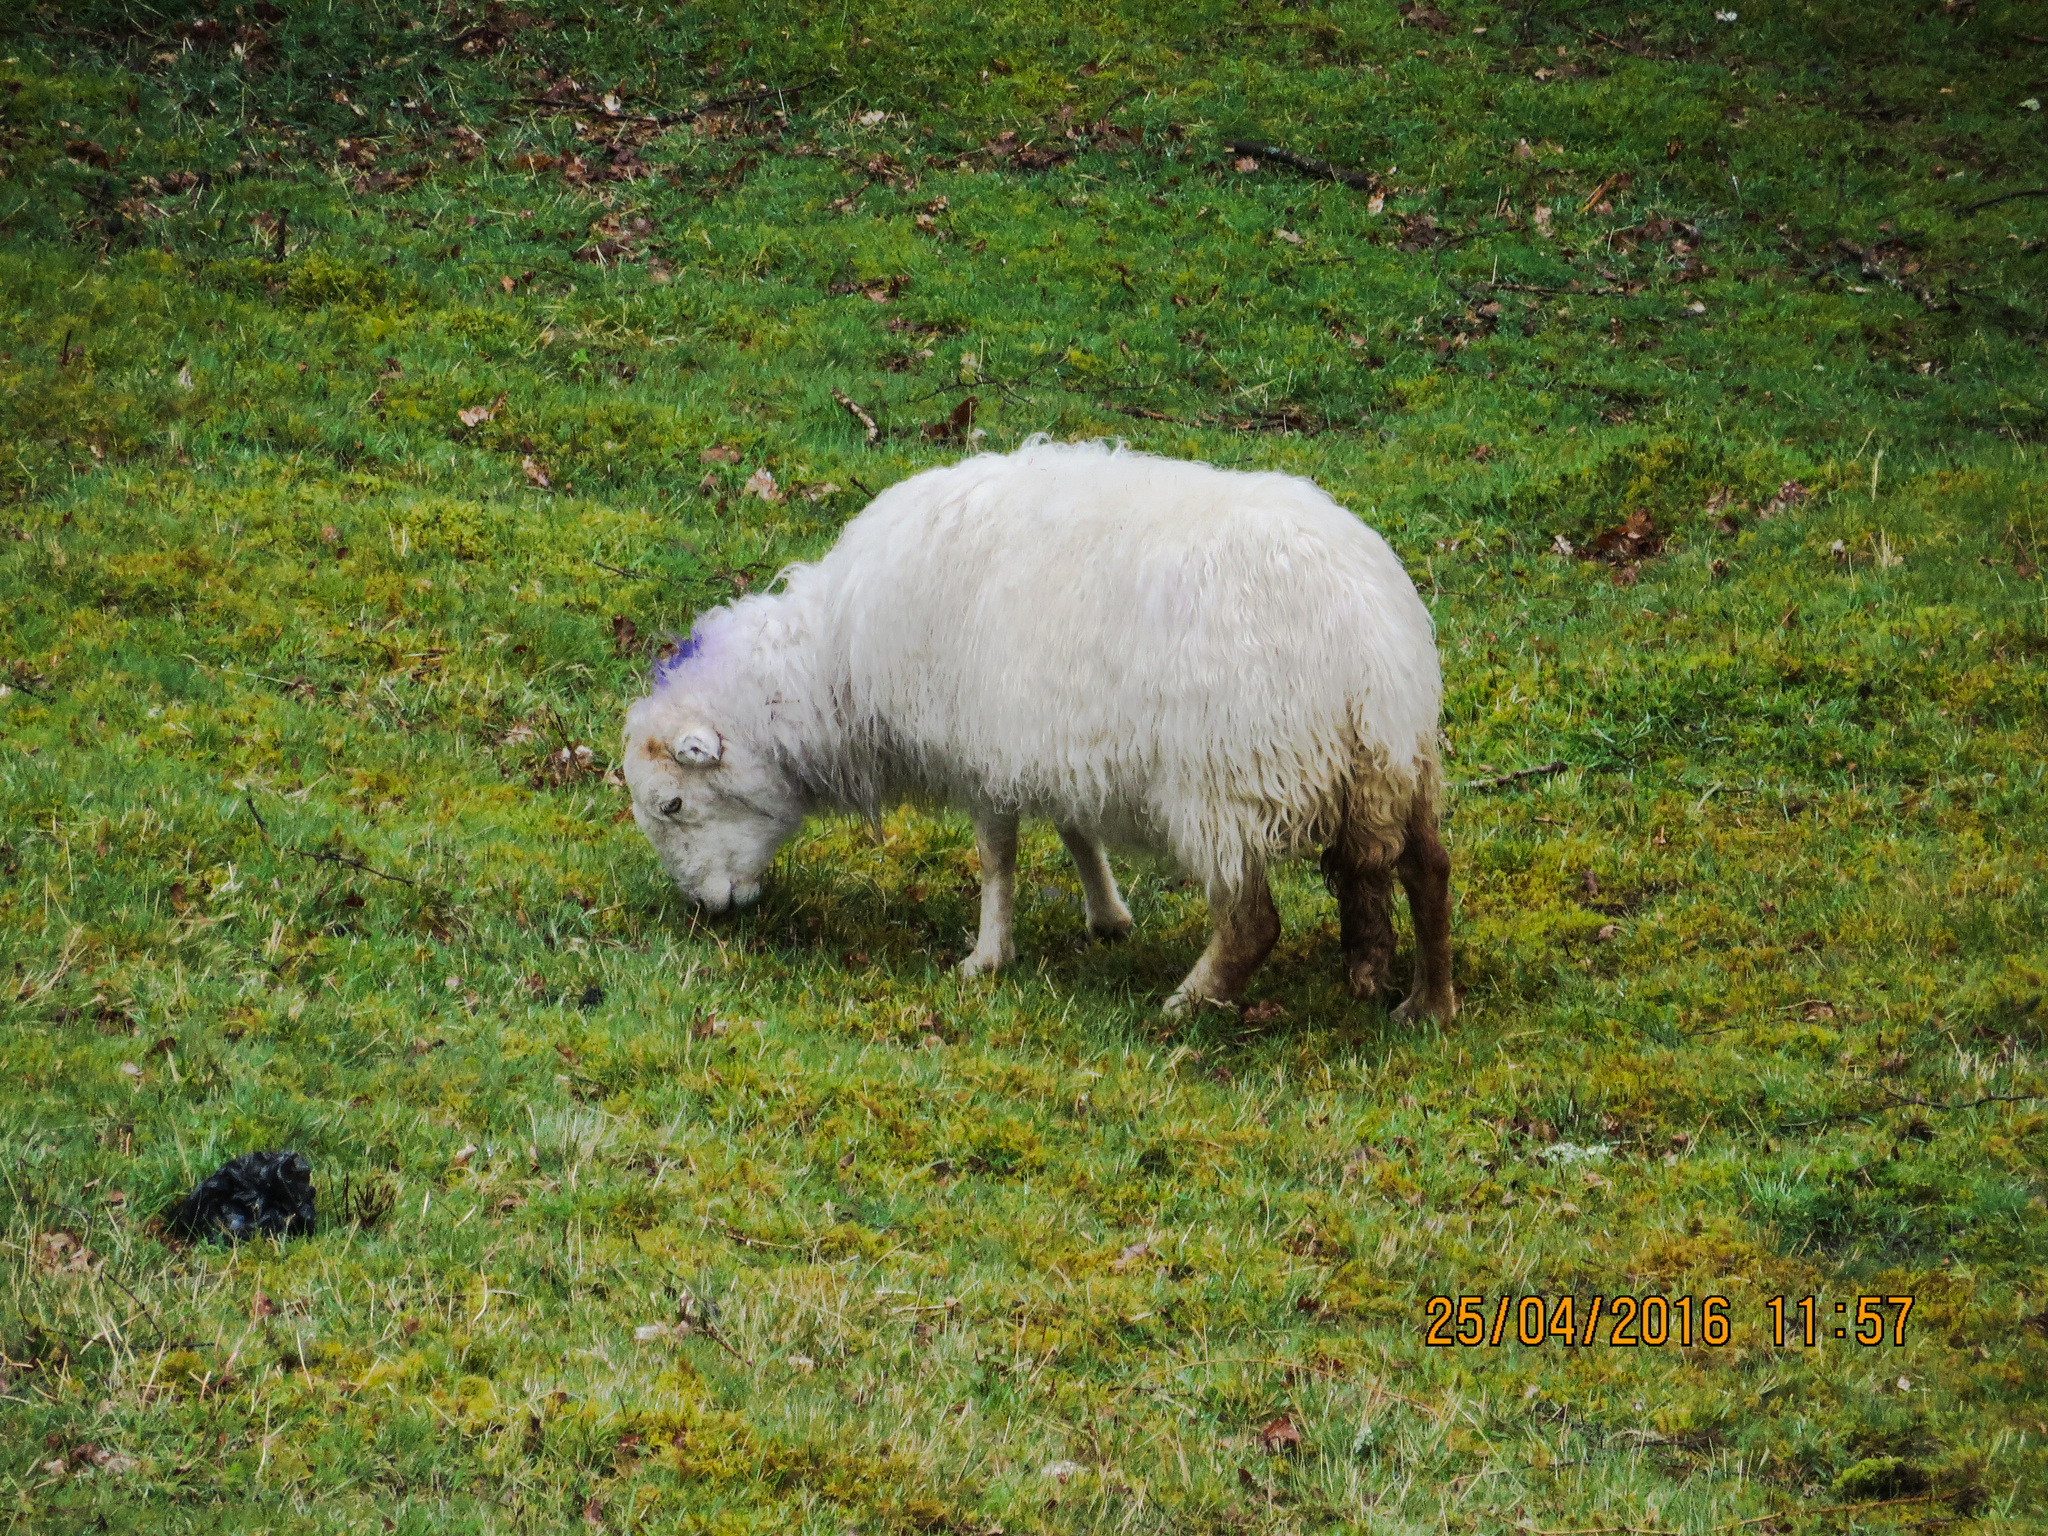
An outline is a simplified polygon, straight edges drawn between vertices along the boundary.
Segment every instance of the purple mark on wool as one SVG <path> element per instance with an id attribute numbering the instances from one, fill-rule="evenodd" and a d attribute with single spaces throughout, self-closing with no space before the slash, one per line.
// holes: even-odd
<path id="1" fill-rule="evenodd" d="M 704 644 L 702 637 L 693 631 L 689 637 L 682 641 L 673 653 L 657 662 L 652 681 L 655 688 L 663 686 L 688 663 L 703 654 Z"/>

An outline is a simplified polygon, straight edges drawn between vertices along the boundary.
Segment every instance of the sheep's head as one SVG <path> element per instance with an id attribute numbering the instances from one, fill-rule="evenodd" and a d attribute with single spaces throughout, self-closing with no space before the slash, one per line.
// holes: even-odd
<path id="1" fill-rule="evenodd" d="M 714 913 L 751 904 L 760 895 L 760 878 L 782 843 L 802 824 L 803 808 L 800 796 L 775 764 L 745 741 L 727 736 L 689 701 L 658 697 L 639 700 L 627 714 L 623 770 L 632 796 L 633 814 L 683 895 Z"/>

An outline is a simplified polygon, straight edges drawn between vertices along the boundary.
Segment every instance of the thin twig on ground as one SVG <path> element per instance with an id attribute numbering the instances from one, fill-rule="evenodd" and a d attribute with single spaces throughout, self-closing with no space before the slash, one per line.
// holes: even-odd
<path id="1" fill-rule="evenodd" d="M 1277 145 L 1251 140 L 1228 140 L 1222 145 L 1226 150 L 1276 162 L 1317 178 L 1329 180 L 1361 190 L 1376 191 L 1382 187 L 1379 179 L 1370 173 L 1348 171 L 1325 161 L 1306 156 Z"/>
<path id="2" fill-rule="evenodd" d="M 1570 765 L 1563 760 L 1554 760 L 1545 764 L 1484 779 L 1458 783 L 1451 786 L 1456 791 L 1467 792 L 1505 786 L 1523 780 L 1555 774 L 1566 770 Z"/>
<path id="3" fill-rule="evenodd" d="M 1970 1109 L 1992 1104 L 2033 1102 L 2048 1098 L 2048 1094 L 2035 1093 L 2031 1094 L 1991 1095 L 1968 1101 L 1940 1102 L 1917 1096 L 1900 1094 L 1889 1090 L 1884 1090 L 1886 1097 L 1898 1103 L 1946 1111 Z"/>
<path id="4" fill-rule="evenodd" d="M 871 444 L 879 440 L 880 430 L 875 418 L 838 387 L 832 387 L 831 393 L 836 402 L 863 428 L 866 441 Z"/>
<path id="5" fill-rule="evenodd" d="M 388 873 L 374 868 L 361 860 L 330 852 L 281 847 L 272 836 L 265 822 L 254 805 L 252 797 L 245 793 L 244 800 L 265 841 L 274 851 L 315 861 L 331 863 L 351 867 L 381 879 L 414 887 L 417 882 L 408 877 Z"/>
<path id="6" fill-rule="evenodd" d="M 1965 217 L 1983 209 L 2010 201 L 2040 197 L 2048 197 L 2048 186 L 2015 191 L 1998 195 L 1958 207 L 1955 211 L 1958 217 Z"/>
<path id="7" fill-rule="evenodd" d="M 708 1225 L 715 1226 L 728 1239 L 749 1247 L 766 1248 L 794 1252 L 803 1251 L 804 1245 L 779 1243 L 754 1237 L 724 1222 L 707 1221 Z"/>

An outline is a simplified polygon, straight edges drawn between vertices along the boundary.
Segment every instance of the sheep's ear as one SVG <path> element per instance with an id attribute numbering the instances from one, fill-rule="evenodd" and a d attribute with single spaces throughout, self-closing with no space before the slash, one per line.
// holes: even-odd
<path id="1" fill-rule="evenodd" d="M 696 728 L 678 735 L 671 744 L 670 750 L 677 763 L 694 766 L 710 766 L 722 760 L 724 745 L 723 739 L 716 732 L 706 728 Z"/>

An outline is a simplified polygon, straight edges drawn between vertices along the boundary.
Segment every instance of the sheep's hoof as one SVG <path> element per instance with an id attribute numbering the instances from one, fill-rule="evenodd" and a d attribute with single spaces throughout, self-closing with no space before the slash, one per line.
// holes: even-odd
<path id="1" fill-rule="evenodd" d="M 1403 1024 L 1417 1022 L 1426 1017 L 1433 1017 L 1441 1024 L 1448 1024 L 1455 1019 L 1457 1012 L 1455 996 L 1447 992 L 1439 997 L 1432 998 L 1418 991 L 1412 994 L 1391 1012 L 1392 1021 Z"/>
<path id="2" fill-rule="evenodd" d="M 1216 1008 L 1234 1012 L 1238 1007 L 1233 1001 L 1185 991 L 1177 991 L 1168 997 L 1162 1007 L 1162 1011 L 1167 1018 L 1184 1018 L 1205 1008 Z"/>
<path id="3" fill-rule="evenodd" d="M 957 968 L 959 976 L 969 979 L 992 974 L 1014 958 L 1014 952 L 1006 953 L 986 954 L 978 950 L 966 956 Z"/>
<path id="4" fill-rule="evenodd" d="M 1097 939 L 1103 942 L 1114 942 L 1122 940 L 1130 934 L 1133 926 L 1133 920 L 1127 912 L 1120 916 L 1099 922 L 1091 920 L 1089 927 L 1091 934 Z"/>

